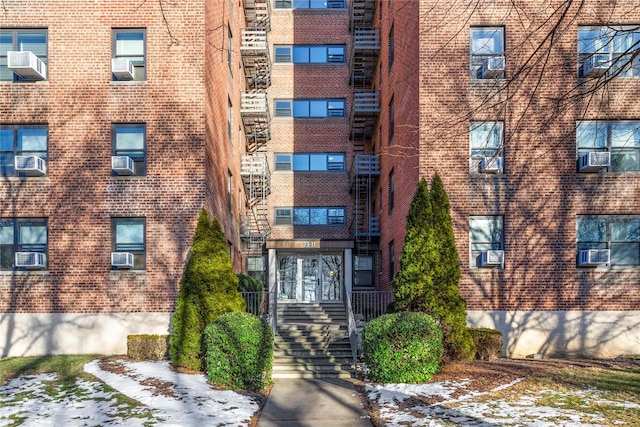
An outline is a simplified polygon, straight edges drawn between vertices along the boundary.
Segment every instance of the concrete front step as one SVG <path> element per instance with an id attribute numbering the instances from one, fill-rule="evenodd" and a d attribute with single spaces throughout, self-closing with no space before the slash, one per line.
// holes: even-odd
<path id="1" fill-rule="evenodd" d="M 305 303 L 288 303 L 278 304 L 277 321 L 278 325 L 274 342 L 273 378 L 349 378 L 352 359 L 350 343 L 348 336 L 345 309 L 343 303 L 329 304 Z"/>

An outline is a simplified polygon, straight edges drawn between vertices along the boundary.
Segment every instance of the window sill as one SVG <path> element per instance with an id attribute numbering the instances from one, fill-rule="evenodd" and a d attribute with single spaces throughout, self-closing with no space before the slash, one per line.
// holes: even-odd
<path id="1" fill-rule="evenodd" d="M 49 270 L 15 270 L 17 271 L 11 270 L 0 270 L 0 276 L 9 276 L 16 275 L 25 276 L 32 275 L 49 276 L 50 274 Z"/>
<path id="2" fill-rule="evenodd" d="M 611 266 L 596 267 L 592 267 L 584 266 L 586 267 L 576 266 L 576 273 L 636 273 L 640 272 L 640 266 Z"/>
<path id="3" fill-rule="evenodd" d="M 135 275 L 139 276 L 142 275 L 146 275 L 147 271 L 148 270 L 138 270 L 128 269 L 125 269 L 121 270 L 111 270 L 109 271 L 110 275 L 110 278 L 113 278 L 118 277 L 124 275 Z"/>

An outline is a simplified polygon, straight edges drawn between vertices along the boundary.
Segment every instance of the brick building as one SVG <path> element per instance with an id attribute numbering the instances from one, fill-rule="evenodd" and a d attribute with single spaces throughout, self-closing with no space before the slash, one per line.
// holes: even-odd
<path id="1" fill-rule="evenodd" d="M 199 209 L 203 206 L 222 223 L 235 268 L 263 279 L 280 301 L 344 301 L 350 291 L 387 291 L 400 262 L 407 210 L 418 180 L 439 173 L 448 192 L 462 272 L 461 292 L 468 304 L 470 325 L 496 327 L 505 333 L 505 353 L 516 357 L 532 353 L 610 355 L 637 353 L 640 347 L 640 119 L 637 48 L 640 43 L 640 1 L 575 4 L 557 1 L 269 0 L 120 3 L 106 0 L 89 11 L 82 2 L 6 0 L 1 18 L 0 91 L 2 145 L 0 149 L 0 323 L 2 356 L 70 352 L 122 352 L 127 333 L 166 333 Z"/>

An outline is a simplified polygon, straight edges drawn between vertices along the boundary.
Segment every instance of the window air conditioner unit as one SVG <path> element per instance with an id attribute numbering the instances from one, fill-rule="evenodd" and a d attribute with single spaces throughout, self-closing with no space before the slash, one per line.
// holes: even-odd
<path id="1" fill-rule="evenodd" d="M 482 66 L 481 74 L 483 79 L 489 79 L 502 78 L 505 68 L 505 56 L 495 56 L 487 58 L 483 61 Z"/>
<path id="2" fill-rule="evenodd" d="M 133 80 L 134 76 L 134 67 L 132 62 L 128 59 L 116 58 L 112 58 L 112 72 L 115 77 L 119 80 Z"/>
<path id="3" fill-rule="evenodd" d="M 46 175 L 47 170 L 46 161 L 38 156 L 16 156 L 14 162 L 15 170 L 20 172 L 28 176 L 41 176 Z"/>
<path id="4" fill-rule="evenodd" d="M 47 76 L 47 65 L 31 51 L 7 51 L 7 67 L 16 74 L 24 79 L 35 80 L 46 80 Z"/>
<path id="5" fill-rule="evenodd" d="M 578 266 L 595 266 L 609 264 L 610 260 L 610 249 L 590 249 L 588 250 L 583 250 L 579 251 L 578 258 Z"/>
<path id="6" fill-rule="evenodd" d="M 15 252 L 15 266 L 20 267 L 34 269 L 42 269 L 46 267 L 46 254 L 39 252 Z"/>
<path id="7" fill-rule="evenodd" d="M 479 168 L 480 173 L 497 173 L 502 171 L 502 157 L 484 157 L 480 159 Z"/>
<path id="8" fill-rule="evenodd" d="M 488 250 L 490 251 L 485 251 L 481 253 L 481 258 L 480 262 L 481 266 L 499 266 L 503 265 L 504 261 L 504 250 Z"/>
<path id="9" fill-rule="evenodd" d="M 583 77 L 599 77 L 605 74 L 610 66 L 610 61 L 609 54 L 593 54 L 584 61 L 582 68 L 582 73 Z"/>
<path id="10" fill-rule="evenodd" d="M 578 168 L 579 172 L 596 172 L 602 169 L 606 168 L 610 166 L 610 152 L 589 152 L 579 158 Z"/>
<path id="11" fill-rule="evenodd" d="M 111 167 L 114 173 L 121 175 L 133 175 L 135 170 L 134 167 L 134 162 L 132 158 L 128 156 L 111 156 Z"/>
<path id="12" fill-rule="evenodd" d="M 134 264 L 134 257 L 132 253 L 126 252 L 111 252 L 111 263 L 112 267 L 125 268 L 133 268 Z"/>

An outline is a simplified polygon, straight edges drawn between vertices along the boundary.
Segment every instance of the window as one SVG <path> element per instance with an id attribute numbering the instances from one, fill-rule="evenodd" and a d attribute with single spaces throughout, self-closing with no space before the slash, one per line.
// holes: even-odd
<path id="1" fill-rule="evenodd" d="M 114 124 L 112 128 L 113 139 L 112 152 L 112 156 L 127 156 L 133 160 L 134 170 L 133 176 L 142 176 L 146 175 L 146 128 L 145 124 Z M 111 175 L 117 175 L 113 171 Z"/>
<path id="2" fill-rule="evenodd" d="M 249 255 L 247 258 L 247 274 L 252 277 L 261 281 L 264 283 L 265 262 L 264 256 L 260 255 Z"/>
<path id="3" fill-rule="evenodd" d="M 388 39 L 388 64 L 389 70 L 391 70 L 394 60 L 394 25 L 392 25 L 391 28 Z"/>
<path id="4" fill-rule="evenodd" d="M 121 80 L 129 80 L 142 81 L 146 80 L 146 43 L 145 30 L 141 29 L 117 29 L 113 31 L 113 59 L 119 59 L 124 61 L 118 64 L 118 70 L 125 70 L 117 73 L 112 73 L 112 80 L 116 81 Z M 133 74 L 126 72 L 128 62 L 133 66 Z"/>
<path id="5" fill-rule="evenodd" d="M 345 99 L 323 99 L 297 100 L 275 100 L 276 117 L 312 118 L 325 118 L 330 117 L 334 118 L 341 117 L 345 117 Z"/>
<path id="6" fill-rule="evenodd" d="M 47 65 L 48 61 L 47 44 L 47 30 L 29 29 L 13 29 L 15 30 L 2 29 L 0 32 L 0 81 L 26 81 L 47 80 Z M 21 64 L 19 68 L 12 70 L 8 68 L 8 57 L 10 52 L 26 52 L 15 59 Z M 30 51 L 37 59 L 25 53 Z"/>
<path id="7" fill-rule="evenodd" d="M 292 208 L 275 208 L 275 225 L 293 225 L 298 226 L 302 225 L 321 226 L 345 225 L 346 209 L 343 207 L 296 207 Z"/>
<path id="8" fill-rule="evenodd" d="M 624 216 L 579 216 L 577 219 L 577 251 L 589 249 L 610 249 L 610 266 L 640 266 L 640 216 Z"/>
<path id="9" fill-rule="evenodd" d="M 230 99 L 228 99 L 228 124 L 227 128 L 228 132 L 228 140 L 229 144 L 233 145 L 233 107 Z"/>
<path id="10" fill-rule="evenodd" d="M 631 77 L 640 77 L 640 56 L 638 56 L 638 50 L 640 46 L 640 30 L 638 26 L 628 27 L 621 26 L 617 27 L 578 27 L 578 57 L 579 73 L 581 77 L 599 77 L 608 72 L 610 76 Z"/>
<path id="11" fill-rule="evenodd" d="M 470 264 L 471 268 L 477 268 L 484 267 L 481 260 L 483 252 L 496 250 L 503 251 L 503 220 L 501 216 L 476 216 L 470 218 Z"/>
<path id="12" fill-rule="evenodd" d="M 471 56 L 470 61 L 470 71 L 472 79 L 504 79 L 504 27 L 476 27 L 471 29 L 470 52 Z"/>
<path id="13" fill-rule="evenodd" d="M 590 152 L 610 152 L 610 170 L 615 172 L 636 171 L 640 171 L 640 121 L 616 121 L 612 122 L 604 121 L 582 121 L 577 123 L 576 137 L 577 141 L 577 151 L 578 157 L 585 155 Z"/>
<path id="14" fill-rule="evenodd" d="M 146 262 L 145 226 L 145 218 L 112 218 L 112 252 L 127 252 L 133 254 L 133 268 L 139 270 L 144 270 Z"/>
<path id="15" fill-rule="evenodd" d="M 228 32 L 227 57 L 228 63 L 228 65 L 231 76 L 233 76 L 233 36 L 230 28 L 229 27 Z"/>
<path id="16" fill-rule="evenodd" d="M 345 45 L 298 45 L 288 46 L 278 45 L 274 46 L 275 60 L 276 63 L 292 63 L 297 64 L 312 63 L 316 64 L 321 63 L 345 63 Z"/>
<path id="17" fill-rule="evenodd" d="M 17 176 L 21 177 L 25 176 L 42 175 L 46 174 L 46 162 L 48 155 L 48 129 L 47 125 L 0 125 L 0 176 Z M 19 161 L 23 170 L 16 170 L 15 166 L 17 156 Z M 43 160 L 31 159 L 25 159 L 35 156 Z"/>
<path id="18" fill-rule="evenodd" d="M 369 287 L 374 285 L 373 280 L 373 256 L 368 255 L 364 256 L 358 255 L 354 257 L 354 287 Z"/>
<path id="19" fill-rule="evenodd" d="M 388 245 L 388 249 L 389 275 L 389 279 L 390 283 L 393 280 L 395 272 L 395 245 L 394 240 L 391 240 Z"/>
<path id="20" fill-rule="evenodd" d="M 346 0 L 275 0 L 275 8 L 278 9 L 344 9 L 346 6 Z"/>
<path id="21" fill-rule="evenodd" d="M 46 263 L 48 247 L 48 228 L 46 219 L 14 219 L 0 219 L 0 270 L 23 270 L 33 268 L 46 268 Z M 23 255 L 20 261 L 24 266 L 17 267 L 15 262 L 16 258 L 15 253 L 33 253 L 44 254 L 40 257 Z M 32 264 L 27 267 L 26 264 Z"/>
<path id="22" fill-rule="evenodd" d="M 233 190 L 232 192 L 233 186 L 233 176 L 230 170 L 228 170 L 227 183 L 227 199 L 228 209 L 231 210 L 233 203 L 232 204 L 232 200 Z"/>
<path id="23" fill-rule="evenodd" d="M 472 172 L 481 172 L 483 168 L 494 167 L 498 169 L 502 169 L 502 163 L 498 161 L 498 157 L 502 155 L 503 137 L 503 122 L 485 121 L 487 122 L 472 122 L 470 126 L 470 167 Z"/>
<path id="24" fill-rule="evenodd" d="M 389 101 L 388 114 L 388 127 L 389 125 L 388 134 L 388 144 L 392 146 L 395 129 L 395 123 L 394 100 L 394 96 L 392 96 L 390 102 Z"/>
<path id="25" fill-rule="evenodd" d="M 345 155 L 342 153 L 296 153 L 292 154 L 275 154 L 275 171 L 294 171 L 298 172 L 303 171 L 345 171 Z"/>
<path id="26" fill-rule="evenodd" d="M 391 213 L 394 207 L 394 194 L 395 190 L 394 175 L 394 170 L 392 169 L 388 177 L 388 212 Z"/>

